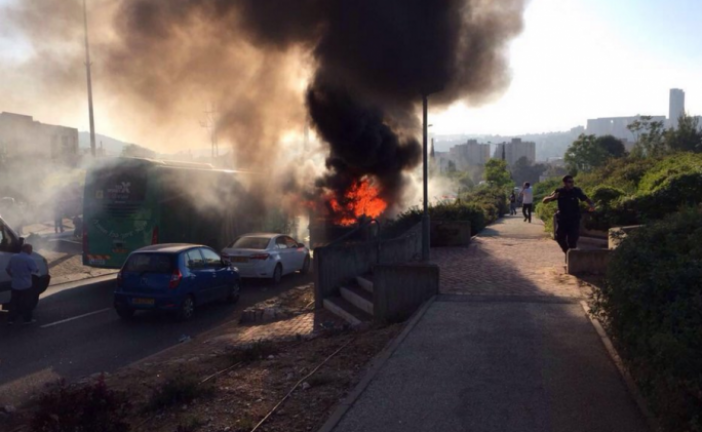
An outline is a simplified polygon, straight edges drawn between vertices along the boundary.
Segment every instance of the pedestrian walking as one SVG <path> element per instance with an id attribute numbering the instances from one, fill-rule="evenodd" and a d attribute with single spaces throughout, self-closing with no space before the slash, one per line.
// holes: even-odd
<path id="1" fill-rule="evenodd" d="M 517 215 L 517 202 L 516 204 L 517 199 L 516 195 L 513 190 L 509 197 L 510 205 L 510 215 Z"/>
<path id="2" fill-rule="evenodd" d="M 72 220 L 72 221 L 74 225 L 74 232 L 73 236 L 77 239 L 82 237 L 83 223 L 83 222 L 82 218 L 78 215 L 76 215 Z"/>
<path id="3" fill-rule="evenodd" d="M 63 233 L 64 231 L 63 220 L 64 213 L 61 204 L 57 203 L 55 208 L 54 211 L 54 217 L 55 233 Z"/>
<path id="4" fill-rule="evenodd" d="M 587 197 L 581 189 L 575 186 L 574 178 L 570 175 L 566 175 L 563 179 L 563 187 L 555 190 L 552 194 L 543 199 L 544 203 L 555 201 L 559 204 L 555 219 L 556 229 L 556 240 L 566 256 L 569 249 L 576 249 L 578 245 L 581 216 L 580 201 L 587 202 L 590 207 L 590 211 L 594 211 L 595 207 L 593 201 Z"/>
<path id="5" fill-rule="evenodd" d="M 12 326 L 19 315 L 23 318 L 25 324 L 34 323 L 33 312 L 38 300 L 38 295 L 33 285 L 33 275 L 37 273 L 38 267 L 32 256 L 33 248 L 31 244 L 24 244 L 20 253 L 13 255 L 10 259 L 6 269 L 11 278 L 11 299 L 9 307 L 8 324 Z"/>
<path id="6" fill-rule="evenodd" d="M 531 186 L 529 182 L 525 182 L 523 187 L 520 193 L 522 200 L 522 210 L 524 218 L 524 222 L 532 223 L 533 201 L 533 191 Z"/>

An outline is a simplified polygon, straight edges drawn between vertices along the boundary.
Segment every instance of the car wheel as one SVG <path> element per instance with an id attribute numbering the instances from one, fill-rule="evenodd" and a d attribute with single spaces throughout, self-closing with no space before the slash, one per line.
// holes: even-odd
<path id="1" fill-rule="evenodd" d="M 237 303 L 240 297 L 240 285 L 239 281 L 235 281 L 231 286 L 229 289 L 228 296 L 227 294 L 226 300 L 228 303 L 233 304 Z"/>
<path id="2" fill-rule="evenodd" d="M 186 321 L 190 320 L 194 316 L 195 310 L 195 301 L 193 296 L 186 296 L 182 302 L 179 309 L 177 313 L 177 319 L 180 321 Z"/>
<path id="3" fill-rule="evenodd" d="M 275 285 L 279 284 L 282 278 L 283 269 L 281 264 L 277 264 L 274 270 L 274 272 L 272 277 L 272 281 Z"/>
<path id="4" fill-rule="evenodd" d="M 305 275 L 309 273 L 310 267 L 310 260 L 309 256 L 306 256 L 301 269 L 300 272 L 300 274 Z"/>
<path id="5" fill-rule="evenodd" d="M 120 318 L 125 319 L 130 319 L 134 316 L 135 312 L 133 308 L 122 306 L 118 307 L 116 307 L 116 312 Z"/>

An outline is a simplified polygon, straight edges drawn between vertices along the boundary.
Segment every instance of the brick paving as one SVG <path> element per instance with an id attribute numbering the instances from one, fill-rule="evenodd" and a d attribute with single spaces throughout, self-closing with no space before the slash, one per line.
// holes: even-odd
<path id="1" fill-rule="evenodd" d="M 565 272 L 564 256 L 558 245 L 544 233 L 542 222 L 535 220 L 533 224 L 524 223 L 521 217 L 507 217 L 490 226 L 474 239 L 468 248 L 432 248 L 432 261 L 440 266 L 440 289 L 442 294 L 516 296 L 550 296 L 572 298 L 581 298 L 581 290 L 577 279 Z"/>
<path id="2" fill-rule="evenodd" d="M 558 246 L 544 235 L 542 224 L 525 224 L 520 217 L 502 219 L 482 232 L 468 248 L 432 248 L 432 260 L 441 267 L 441 295 L 425 309 L 389 358 L 383 362 L 367 386 L 334 428 L 333 432 L 421 432 L 432 430 L 447 432 L 640 432 L 648 430 L 644 419 L 578 301 L 581 297 L 577 279 L 565 274 L 564 257 Z"/>

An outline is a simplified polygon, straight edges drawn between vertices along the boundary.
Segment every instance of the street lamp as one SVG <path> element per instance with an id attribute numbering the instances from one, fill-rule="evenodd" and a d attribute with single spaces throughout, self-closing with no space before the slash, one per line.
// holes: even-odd
<path id="1" fill-rule="evenodd" d="M 89 112 L 90 134 L 90 148 L 92 157 L 96 158 L 96 148 L 95 129 L 94 114 L 92 88 L 91 67 L 89 48 L 87 13 L 86 1 L 83 0 L 84 27 L 85 37 L 85 46 L 87 85 L 88 92 Z"/>
<path id="2" fill-rule="evenodd" d="M 428 209 L 428 132 L 428 93 L 422 93 L 423 103 L 423 205 L 422 228 L 422 262 L 428 262 L 430 258 L 430 219 Z"/>

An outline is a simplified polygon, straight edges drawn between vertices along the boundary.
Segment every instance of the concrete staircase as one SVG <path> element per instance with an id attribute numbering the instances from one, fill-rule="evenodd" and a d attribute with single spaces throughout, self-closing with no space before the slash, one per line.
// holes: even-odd
<path id="1" fill-rule="evenodd" d="M 358 276 L 354 281 L 341 287 L 339 296 L 324 299 L 323 303 L 325 308 L 354 326 L 358 326 L 372 321 L 374 313 L 373 308 L 373 286 L 372 275 Z"/>

